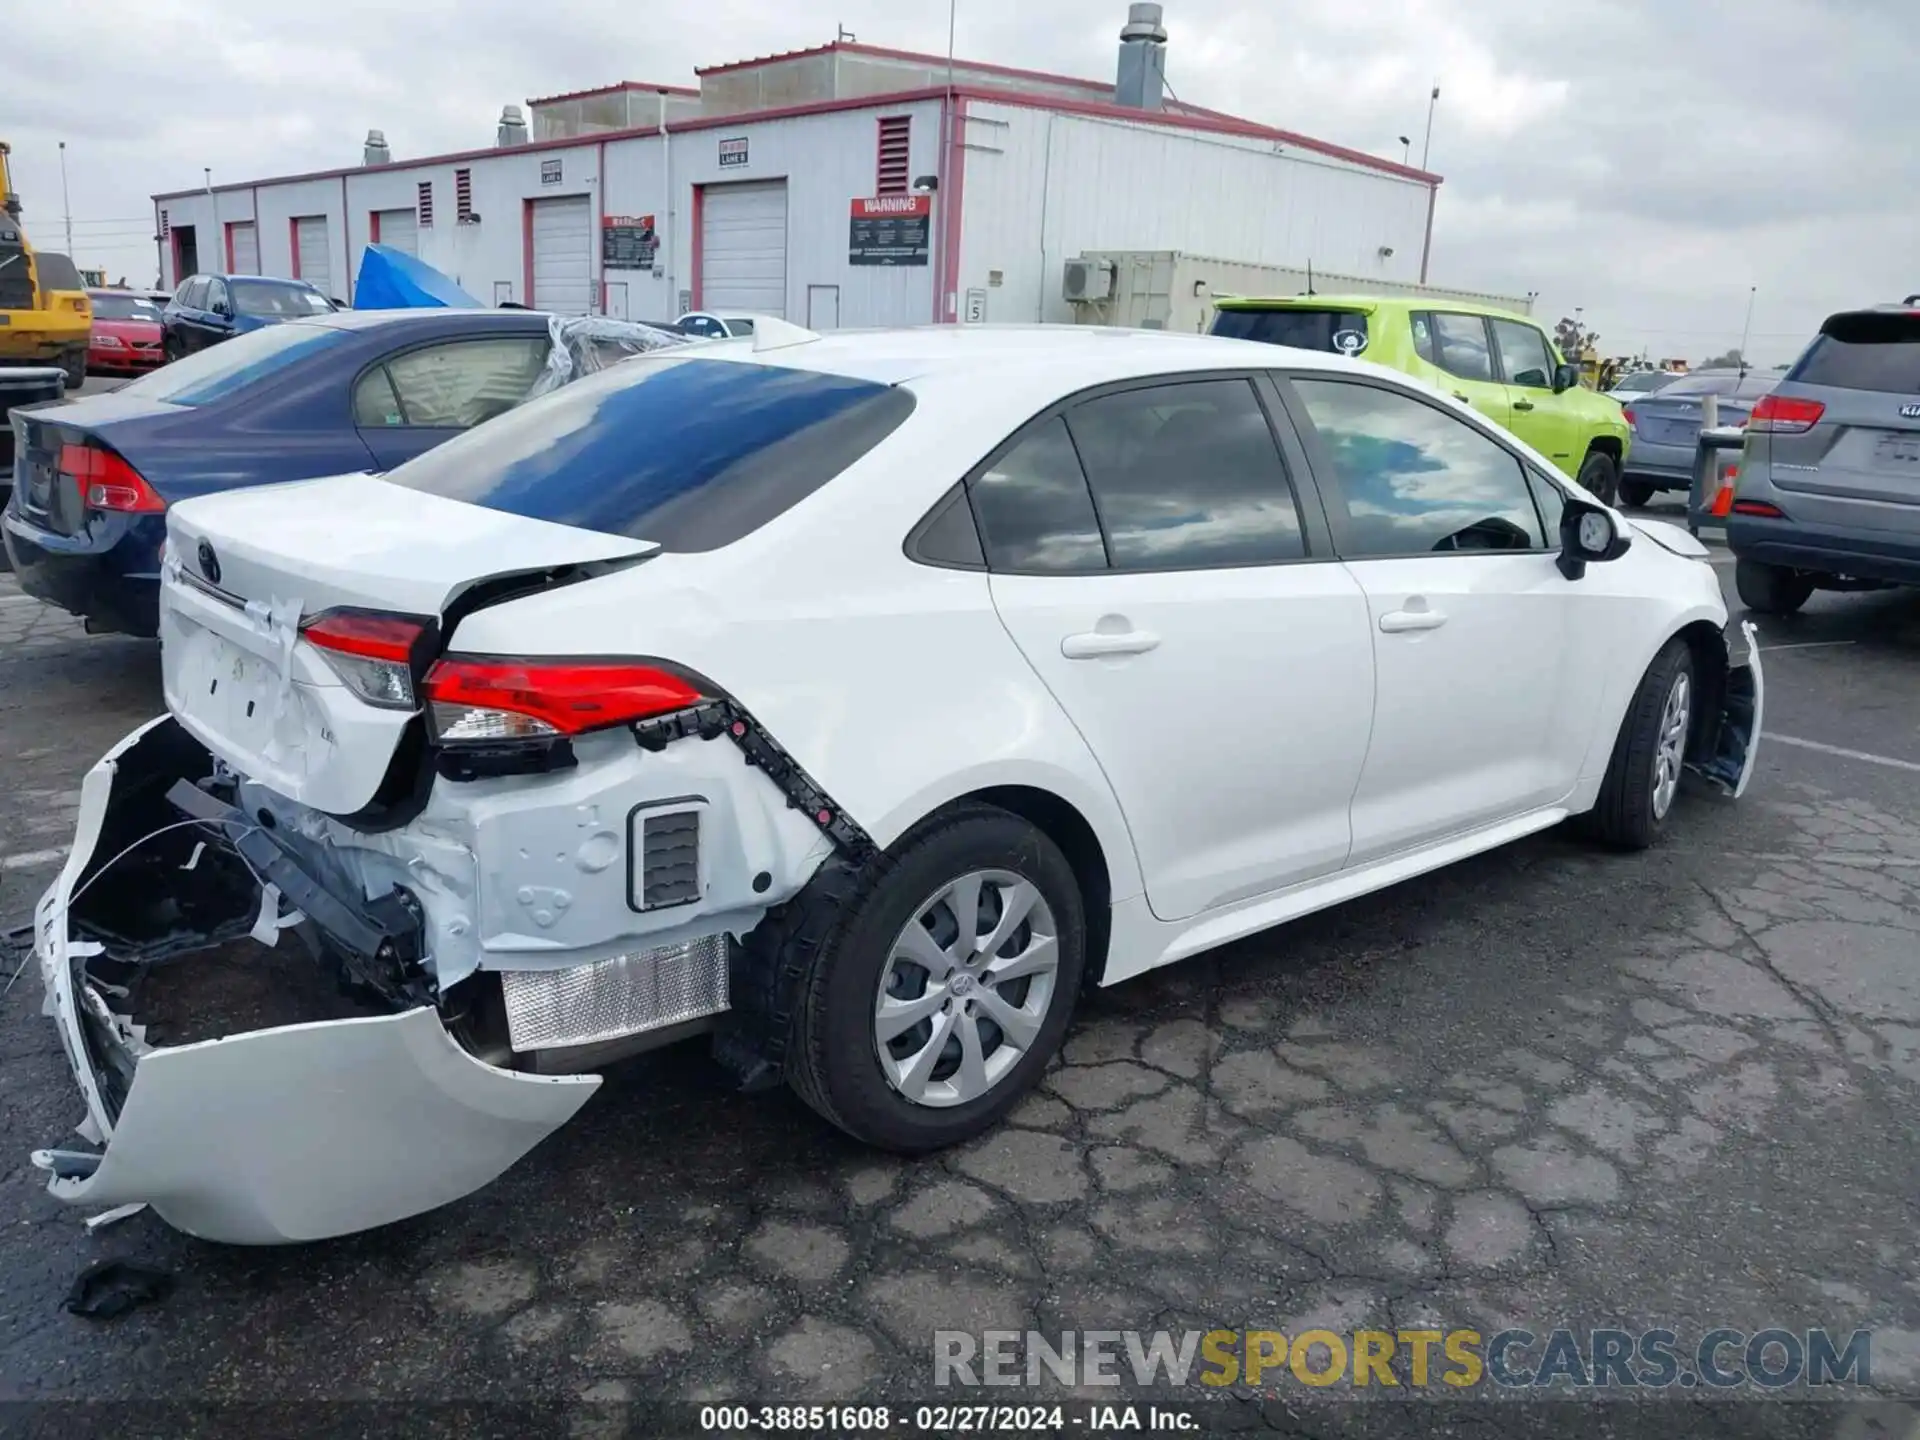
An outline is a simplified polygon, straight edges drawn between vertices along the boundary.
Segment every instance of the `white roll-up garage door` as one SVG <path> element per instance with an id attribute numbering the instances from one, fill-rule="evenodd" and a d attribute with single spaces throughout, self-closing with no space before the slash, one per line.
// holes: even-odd
<path id="1" fill-rule="evenodd" d="M 255 275 L 260 273 L 258 238 L 256 226 L 251 222 L 235 222 L 231 227 L 232 272 L 238 274 Z"/>
<path id="2" fill-rule="evenodd" d="M 593 282 L 591 266 L 591 216 L 588 196 L 534 200 L 531 231 L 533 254 L 533 284 L 528 303 L 536 309 L 565 314 L 586 314 L 592 312 Z"/>
<path id="3" fill-rule="evenodd" d="M 295 240 L 297 248 L 297 275 L 325 295 L 332 296 L 334 292 L 331 277 L 327 219 L 323 216 L 298 217 L 295 221 Z"/>
<path id="4" fill-rule="evenodd" d="M 376 211 L 378 243 L 417 256 L 417 213 L 411 208 Z"/>
<path id="5" fill-rule="evenodd" d="M 786 181 L 709 185 L 702 191 L 700 308 L 711 311 L 749 311 L 784 318 L 786 305 L 787 217 Z"/>

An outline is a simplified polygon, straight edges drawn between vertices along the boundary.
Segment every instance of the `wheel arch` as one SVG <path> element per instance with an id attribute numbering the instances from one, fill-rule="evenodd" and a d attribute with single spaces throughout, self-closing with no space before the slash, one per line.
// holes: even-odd
<path id="1" fill-rule="evenodd" d="M 1683 639 L 1693 657 L 1696 682 L 1703 687 L 1702 703 L 1696 704 L 1689 754 L 1713 742 L 1716 732 L 1700 730 L 1700 714 L 1709 714 L 1717 725 L 1730 656 L 1724 635 L 1724 611 L 1717 617 L 1712 608 L 1700 604 L 1677 614 L 1659 631 L 1657 639 L 1632 656 L 1632 664 L 1622 664 L 1602 703 L 1603 722 L 1591 735 L 1581 771 L 1580 797 L 1572 807 L 1577 813 L 1596 796 L 1626 715 L 1641 681 L 1654 660 L 1673 639 Z"/>

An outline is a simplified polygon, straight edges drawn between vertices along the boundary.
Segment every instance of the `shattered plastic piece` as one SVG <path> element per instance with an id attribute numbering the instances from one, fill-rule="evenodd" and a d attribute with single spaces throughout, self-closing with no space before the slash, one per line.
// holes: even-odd
<path id="1" fill-rule="evenodd" d="M 89 1232 L 94 1232 L 133 1216 L 146 1209 L 146 1202 L 131 1202 L 86 1218 L 85 1224 Z"/>
<path id="2" fill-rule="evenodd" d="M 643 323 L 595 317 L 564 317 L 555 315 L 549 321 L 551 345 L 544 370 L 524 398 L 530 400 L 631 357 L 690 343 L 690 337 Z"/>
<path id="3" fill-rule="evenodd" d="M 184 871 L 191 871 L 196 868 L 206 848 L 206 843 L 197 841 L 189 859 L 179 868 Z"/>
<path id="4" fill-rule="evenodd" d="M 74 1314 L 93 1319 L 115 1319 L 142 1305 L 162 1302 L 172 1293 L 176 1278 L 169 1272 L 128 1260 L 115 1258 L 99 1261 L 87 1267 L 76 1279 L 64 1303 L 64 1308 Z"/>
<path id="5" fill-rule="evenodd" d="M 268 882 L 262 887 L 259 912 L 249 932 L 251 938 L 266 946 L 276 946 L 280 931 L 301 922 L 306 916 L 297 909 L 285 915 L 280 914 L 281 891 L 277 885 Z"/>

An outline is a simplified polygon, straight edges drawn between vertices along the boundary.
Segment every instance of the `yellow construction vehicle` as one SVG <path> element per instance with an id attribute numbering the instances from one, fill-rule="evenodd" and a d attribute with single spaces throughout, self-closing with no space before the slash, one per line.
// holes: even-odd
<path id="1" fill-rule="evenodd" d="M 0 366 L 56 365 L 65 371 L 69 389 L 84 383 L 91 322 L 91 305 L 77 271 L 67 256 L 33 250 L 19 221 L 21 204 L 12 182 L 9 145 L 0 140 Z"/>

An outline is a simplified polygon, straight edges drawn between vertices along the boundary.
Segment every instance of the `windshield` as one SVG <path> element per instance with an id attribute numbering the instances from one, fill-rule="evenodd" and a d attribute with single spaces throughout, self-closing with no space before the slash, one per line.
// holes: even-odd
<path id="1" fill-rule="evenodd" d="M 293 324 L 258 329 L 189 355 L 123 387 L 116 393 L 183 406 L 206 405 L 278 372 L 296 362 L 347 339 L 347 332 L 326 326 Z"/>
<path id="2" fill-rule="evenodd" d="M 236 314 L 260 318 L 294 318 L 320 313 L 329 313 L 332 309 L 330 302 L 316 291 L 306 286 L 255 280 L 236 279 L 228 282 Z"/>
<path id="3" fill-rule="evenodd" d="M 161 307 L 145 297 L 119 292 L 89 292 L 93 315 L 99 319 L 122 321 L 147 321 L 158 324 L 161 319 Z"/>
<path id="4" fill-rule="evenodd" d="M 1212 334 L 1316 351 L 1354 355 L 1364 352 L 1369 339 L 1368 317 L 1360 311 L 1290 307 L 1285 309 L 1223 308 L 1217 312 Z"/>
<path id="5" fill-rule="evenodd" d="M 791 507 L 849 467 L 901 424 L 915 407 L 909 391 L 843 376 L 765 365 L 722 362 L 664 354 L 636 357 L 542 397 L 397 467 L 386 477 L 394 484 L 521 516 L 654 542 L 672 551 L 704 551 L 730 544 Z"/>

